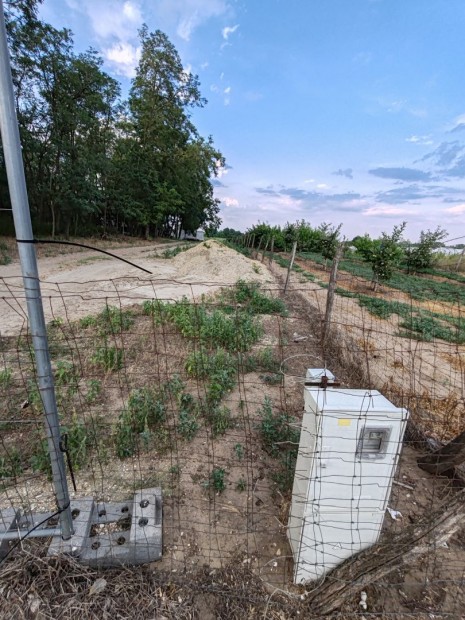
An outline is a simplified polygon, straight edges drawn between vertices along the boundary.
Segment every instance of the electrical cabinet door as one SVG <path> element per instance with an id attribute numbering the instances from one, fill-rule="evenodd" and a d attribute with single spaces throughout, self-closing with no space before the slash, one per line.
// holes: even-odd
<path id="1" fill-rule="evenodd" d="M 379 510 L 384 511 L 391 486 L 395 466 L 397 462 L 400 440 L 403 430 L 402 421 L 370 413 L 369 419 L 360 416 L 348 415 L 342 418 L 340 413 L 333 415 L 325 410 L 321 427 L 321 434 L 317 439 L 308 491 L 308 507 L 306 512 L 339 510 L 348 512 L 362 510 L 370 511 Z"/>

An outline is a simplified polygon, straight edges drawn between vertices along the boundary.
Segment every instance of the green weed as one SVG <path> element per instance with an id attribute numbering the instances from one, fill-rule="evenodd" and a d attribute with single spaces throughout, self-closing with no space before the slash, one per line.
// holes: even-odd
<path id="1" fill-rule="evenodd" d="M 237 491 L 242 492 L 246 490 L 247 486 L 246 480 L 242 477 L 241 477 L 237 483 L 236 488 Z"/>
<path id="2" fill-rule="evenodd" d="M 114 346 L 108 346 L 105 341 L 105 345 L 98 348 L 97 349 L 92 357 L 92 362 L 101 367 L 107 372 L 120 370 L 123 366 L 123 351 Z"/>
<path id="3" fill-rule="evenodd" d="M 10 368 L 4 368 L 4 369 L 0 371 L 0 389 L 5 391 L 11 386 L 13 373 Z"/>
<path id="4" fill-rule="evenodd" d="M 222 468 L 214 468 L 211 473 L 209 478 L 208 485 L 211 488 L 218 494 L 222 493 L 226 489 L 226 484 L 225 480 L 226 474 L 225 470 Z"/>
<path id="5" fill-rule="evenodd" d="M 299 431 L 290 426 L 290 420 L 288 416 L 282 413 L 274 413 L 271 401 L 268 397 L 265 397 L 264 403 L 259 413 L 262 419 L 259 427 L 263 447 L 272 457 L 277 457 L 282 449 L 290 449 L 297 452 L 299 439 Z"/>
<path id="6" fill-rule="evenodd" d="M 243 445 L 241 443 L 237 443 L 234 447 L 234 451 L 236 456 L 239 461 L 242 461 L 244 457 L 244 453 L 245 454 Z"/>
<path id="7" fill-rule="evenodd" d="M 23 471 L 21 459 L 21 455 L 18 449 L 12 447 L 5 456 L 0 456 L 0 479 L 13 478 L 19 476 Z"/>

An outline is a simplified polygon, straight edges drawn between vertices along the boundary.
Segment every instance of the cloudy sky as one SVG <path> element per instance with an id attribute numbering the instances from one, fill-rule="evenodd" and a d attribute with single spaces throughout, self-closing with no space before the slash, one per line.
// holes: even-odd
<path id="1" fill-rule="evenodd" d="M 223 225 L 243 230 L 259 220 L 275 225 L 304 218 L 315 226 L 324 221 L 341 224 L 347 237 L 366 232 L 375 235 L 406 219 L 408 238 L 417 239 L 421 230 L 443 225 L 454 238 L 465 232 L 465 0 L 44 0 L 41 17 L 57 27 L 65 26 L 73 30 L 78 51 L 93 46 L 104 56 L 106 70 L 120 81 L 126 94 L 139 55 L 137 30 L 143 23 L 166 32 L 180 53 L 185 67 L 198 74 L 208 106 L 195 112 L 194 121 L 203 135 L 211 134 L 229 164 L 215 183 L 217 196 L 222 202 Z"/>

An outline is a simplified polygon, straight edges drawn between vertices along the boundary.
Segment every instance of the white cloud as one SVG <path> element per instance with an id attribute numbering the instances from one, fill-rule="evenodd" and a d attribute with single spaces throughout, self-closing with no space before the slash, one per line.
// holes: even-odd
<path id="1" fill-rule="evenodd" d="M 463 204 L 456 205 L 454 206 L 443 210 L 447 213 L 454 215 L 460 215 L 465 214 L 465 203 Z"/>
<path id="2" fill-rule="evenodd" d="M 232 34 L 239 28 L 239 24 L 235 24 L 237 25 L 231 26 L 233 27 L 227 26 L 222 29 L 222 33 L 223 39 L 225 39 L 227 41 L 230 35 L 231 34 Z"/>
<path id="3" fill-rule="evenodd" d="M 163 0 L 158 3 L 158 12 L 164 17 L 176 23 L 176 33 L 184 40 L 189 41 L 194 31 L 200 26 L 211 18 L 218 17 L 228 12 L 228 5 L 226 0 Z"/>
<path id="4" fill-rule="evenodd" d="M 128 41 L 137 35 L 137 29 L 143 24 L 143 19 L 141 11 L 138 4 L 130 0 L 123 2 L 109 2 L 106 0 L 84 0 L 81 4 L 80 10 L 86 13 L 89 17 L 92 29 L 98 38 L 105 39 L 115 38 L 121 41 Z"/>
<path id="5" fill-rule="evenodd" d="M 374 206 L 367 209 L 363 212 L 364 215 L 371 216 L 395 216 L 410 215 L 416 213 L 414 210 L 391 206 L 385 205 L 387 206 Z"/>
<path id="6" fill-rule="evenodd" d="M 239 206 L 239 202 L 237 199 L 229 197 L 224 197 L 223 199 L 222 197 L 222 202 L 228 207 L 237 207 Z"/>
<path id="7" fill-rule="evenodd" d="M 407 142 L 415 144 L 422 146 L 429 146 L 434 144 L 433 139 L 432 141 L 430 135 L 422 136 L 413 135 L 408 138 L 406 138 L 406 142 Z"/>
<path id="8" fill-rule="evenodd" d="M 321 183 L 316 185 L 317 189 L 328 189 L 329 187 L 328 185 L 324 183 Z"/>
<path id="9" fill-rule="evenodd" d="M 120 42 L 107 49 L 103 50 L 104 55 L 111 65 L 117 74 L 130 78 L 134 77 L 136 68 L 140 57 L 141 49 L 140 47 L 136 47 L 129 43 Z"/>

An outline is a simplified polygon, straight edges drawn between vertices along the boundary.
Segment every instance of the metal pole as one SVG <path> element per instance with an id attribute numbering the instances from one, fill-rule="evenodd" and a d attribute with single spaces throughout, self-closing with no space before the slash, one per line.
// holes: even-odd
<path id="1" fill-rule="evenodd" d="M 73 536 L 73 527 L 63 454 L 60 448 L 60 428 L 46 330 L 41 294 L 35 247 L 32 243 L 17 243 L 27 304 L 30 331 L 35 355 L 39 389 L 44 409 L 48 444 L 51 461 L 52 473 L 58 511 L 61 510 L 60 521 L 62 537 L 66 540 Z M 33 240 L 33 235 L 24 172 L 9 57 L 2 0 L 0 0 L 0 127 L 11 202 L 17 240 Z"/>

